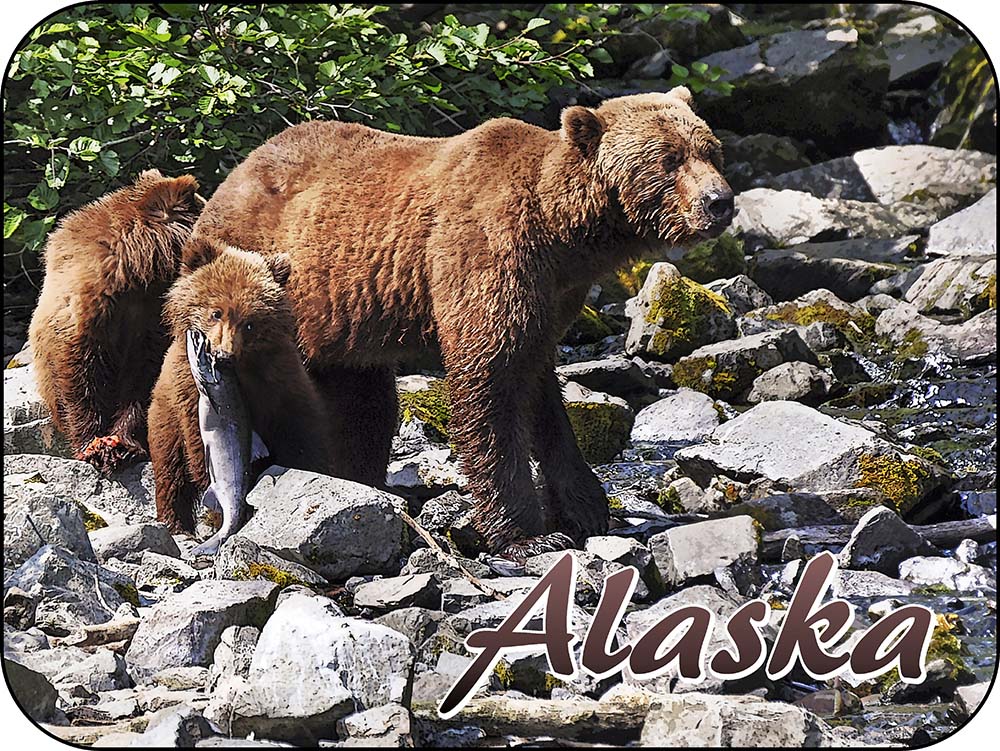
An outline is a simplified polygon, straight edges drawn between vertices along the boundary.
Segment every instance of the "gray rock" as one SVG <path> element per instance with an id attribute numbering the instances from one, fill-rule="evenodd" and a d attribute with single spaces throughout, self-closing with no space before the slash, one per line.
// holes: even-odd
<path id="1" fill-rule="evenodd" d="M 431 497 L 452 489 L 464 489 L 468 483 L 460 469 L 457 458 L 449 447 L 436 446 L 427 448 L 409 456 L 390 462 L 387 469 L 387 486 L 419 497 Z"/>
<path id="2" fill-rule="evenodd" d="M 3 370 L 4 388 L 4 455 L 17 454 L 44 454 L 71 458 L 74 449 L 68 443 L 63 435 L 56 429 L 46 406 L 38 392 L 32 365 Z"/>
<path id="3" fill-rule="evenodd" d="M 38 496 L 47 502 L 55 497 L 84 506 L 84 523 L 90 531 L 106 524 L 115 525 L 137 524 L 156 521 L 153 475 L 150 462 L 132 466 L 108 478 L 103 477 L 90 465 L 81 461 L 37 454 L 19 454 L 4 456 L 4 497 L 6 502 Z"/>
<path id="4" fill-rule="evenodd" d="M 997 219 L 996 188 L 994 188 L 973 205 L 946 218 L 930 227 L 925 251 L 928 255 L 953 257 L 995 255 L 997 246 Z"/>
<path id="5" fill-rule="evenodd" d="M 669 586 L 680 586 L 690 579 L 711 575 L 719 567 L 728 565 L 743 556 L 756 561 L 759 542 L 753 519 L 748 516 L 739 516 L 724 519 L 712 520 L 675 527 L 651 536 L 649 545 L 662 581 Z"/>
<path id="6" fill-rule="evenodd" d="M 754 254 L 749 272 L 754 281 L 776 300 L 789 300 L 815 289 L 828 289 L 844 301 L 856 301 L 867 294 L 872 285 L 896 275 L 900 264 L 907 260 L 907 255 L 916 247 L 917 235 L 907 235 L 899 238 L 887 239 L 860 238 L 829 242 L 801 243 L 789 248 L 763 249 Z"/>
<path id="7" fill-rule="evenodd" d="M 9 627 L 21 631 L 34 627 L 37 604 L 36 599 L 16 586 L 12 586 L 5 591 L 3 597 L 3 620 L 5 628 Z"/>
<path id="8" fill-rule="evenodd" d="M 890 64 L 890 83 L 899 87 L 918 83 L 921 75 L 935 72 L 966 44 L 965 38 L 953 34 L 943 26 L 941 17 L 933 12 L 895 24 L 887 29 L 882 41 L 885 52 Z"/>
<path id="9" fill-rule="evenodd" d="M 716 96 L 707 91 L 699 98 L 699 113 L 715 126 L 742 131 L 751 123 L 754 130 L 813 141 L 823 150 L 842 153 L 879 140 L 885 125 L 883 102 L 890 68 L 883 55 L 858 41 L 858 32 L 853 29 L 820 29 L 816 30 L 796 30 L 775 34 L 741 47 L 703 57 L 699 62 L 724 69 L 722 79 L 735 85 L 735 90 L 728 96 Z M 811 103 L 807 108 L 795 105 L 804 101 Z M 796 117 L 787 115 L 795 107 Z"/>
<path id="10" fill-rule="evenodd" d="M 134 745 L 146 747 L 171 748 L 193 748 L 201 741 L 215 734 L 209 722 L 203 717 L 201 712 L 189 706 L 179 705 L 161 710 L 152 716 L 146 729 Z"/>
<path id="11" fill-rule="evenodd" d="M 216 578 L 238 580 L 267 580 L 286 587 L 291 584 L 324 585 L 328 583 L 326 579 L 307 566 L 286 559 L 238 533 L 224 542 L 220 548 L 214 560 L 214 569 Z"/>
<path id="12" fill-rule="evenodd" d="M 629 302 L 627 309 L 631 322 L 625 345 L 626 353 L 658 360 L 667 360 L 685 355 L 703 345 L 728 339 L 735 333 L 732 311 L 721 297 L 681 275 L 676 267 L 668 263 L 655 263 L 650 269 L 638 296 Z M 683 307 L 676 304 L 677 299 L 685 300 Z"/>
<path id="13" fill-rule="evenodd" d="M 156 606 L 143 618 L 126 654 L 130 674 L 136 682 L 144 682 L 155 673 L 165 668 L 181 665 L 208 666 L 226 628 L 236 625 L 262 626 L 274 608 L 278 587 L 271 582 L 207 580 L 198 582 Z"/>
<path id="14" fill-rule="evenodd" d="M 919 586 L 943 586 L 958 592 L 996 591 L 996 573 L 980 565 L 966 563 L 952 558 L 934 557 L 914 557 L 899 563 L 899 578 Z"/>
<path id="15" fill-rule="evenodd" d="M 666 500 L 672 504 L 678 506 L 688 513 L 705 513 L 709 514 L 723 511 L 728 505 L 722 495 L 714 487 L 702 488 L 689 477 L 681 477 L 669 483 L 666 493 Z"/>
<path id="16" fill-rule="evenodd" d="M 417 548 L 410 556 L 406 564 L 401 570 L 400 575 L 435 574 L 442 581 L 446 579 L 461 577 L 464 573 L 450 561 L 441 557 L 437 552 L 429 548 Z M 475 560 L 457 557 L 457 560 L 468 573 L 478 578 L 485 578 L 493 576 L 491 569 L 485 564 Z"/>
<path id="17" fill-rule="evenodd" d="M 912 198 L 915 193 L 932 185 L 987 185 L 988 181 L 995 180 L 995 157 L 987 153 L 969 150 L 957 150 L 925 145 L 901 145 L 880 147 L 859 151 L 848 157 L 842 157 L 779 175 L 763 183 L 762 188 L 803 191 L 817 197 L 879 203 L 887 206 Z M 982 187 L 979 194 L 985 193 L 989 188 Z"/>
<path id="18" fill-rule="evenodd" d="M 880 506 L 870 510 L 860 519 L 840 555 L 840 565 L 847 569 L 873 570 L 892 576 L 898 575 L 900 562 L 916 556 L 932 556 L 936 554 L 936 549 L 912 529 L 889 508 Z"/>
<path id="19" fill-rule="evenodd" d="M 706 694 L 687 693 L 675 696 L 660 696 L 647 715 L 641 734 L 640 745 L 655 747 L 811 747 L 835 745 L 831 728 L 811 712 L 789 704 L 767 701 L 755 696 L 717 696 Z"/>
<path id="20" fill-rule="evenodd" d="M 56 690 L 45 676 L 5 656 L 3 660 L 3 672 L 9 687 L 18 704 L 29 717 L 36 722 L 46 722 L 54 720 L 57 714 L 56 705 L 58 695 Z"/>
<path id="21" fill-rule="evenodd" d="M 612 462 L 626 446 L 636 415 L 625 400 L 602 392 L 594 392 L 571 381 L 563 386 L 564 407 L 585 460 L 591 464 L 603 464 Z"/>
<path id="22" fill-rule="evenodd" d="M 967 316 L 988 307 L 988 290 L 991 279 L 995 285 L 996 273 L 996 257 L 979 257 L 941 258 L 915 268 L 904 274 L 898 285 L 904 300 L 913 305 L 922 313 L 961 313 Z"/>
<path id="23" fill-rule="evenodd" d="M 952 707 L 958 715 L 960 719 L 971 717 L 982 704 L 991 686 L 991 682 L 982 682 L 967 686 L 958 686 L 955 691 L 955 696 Z"/>
<path id="24" fill-rule="evenodd" d="M 773 298 L 746 274 L 740 274 L 733 278 L 717 280 L 706 284 L 706 288 L 718 294 L 724 298 L 734 312 L 741 315 L 755 309 L 773 304 Z"/>
<path id="25" fill-rule="evenodd" d="M 748 515 L 758 521 L 766 531 L 771 531 L 809 526 L 835 524 L 844 524 L 848 521 L 820 495 L 811 493 L 780 493 L 741 502 L 731 508 L 730 513 L 740 515 Z"/>
<path id="26" fill-rule="evenodd" d="M 901 303 L 891 309 L 884 311 L 876 320 L 876 334 L 887 338 L 897 345 L 904 345 L 900 354 L 905 357 L 919 357 L 925 354 L 938 354 L 957 359 L 962 362 L 973 362 L 995 361 L 997 348 L 996 335 L 996 309 L 987 310 L 960 324 L 944 324 L 920 314 L 915 306 L 908 303 Z"/>
<path id="27" fill-rule="evenodd" d="M 910 594 L 915 587 L 909 583 L 875 571 L 865 571 L 839 570 L 831 585 L 831 596 L 841 598 L 859 598 L 896 597 Z"/>
<path id="28" fill-rule="evenodd" d="M 698 442 L 708 436 L 722 422 L 714 400 L 703 393 L 689 389 L 680 390 L 642 409 L 636 416 L 631 433 L 631 442 L 636 443 L 654 443 L 675 449 Z"/>
<path id="29" fill-rule="evenodd" d="M 796 331 L 786 329 L 747 336 L 699 348 L 676 364 L 674 370 L 674 378 L 680 386 L 696 389 L 717 398 L 730 399 L 738 397 L 750 388 L 755 378 L 764 372 L 784 362 L 802 361 L 817 365 L 816 357 Z"/>
<path id="30" fill-rule="evenodd" d="M 597 604 L 608 576 L 624 569 L 622 564 L 604 559 L 591 552 L 575 550 L 570 551 L 576 562 L 576 574 L 575 599 L 578 604 Z M 525 573 L 529 576 L 536 577 L 544 576 L 554 564 L 564 556 L 567 551 L 557 551 L 534 556 L 527 559 L 524 564 Z M 648 596 L 648 591 L 640 578 L 636 584 L 634 599 L 643 600 Z"/>
<path id="31" fill-rule="evenodd" d="M 893 499 L 904 514 L 943 483 L 942 470 L 888 442 L 866 428 L 837 420 L 807 406 L 788 401 L 770 401 L 761 403 L 719 427 L 705 443 L 680 450 L 675 456 L 684 473 L 698 481 L 707 482 L 712 477 L 720 474 L 741 482 L 756 482 L 780 491 L 793 492 L 835 490 L 871 486 L 884 491 L 878 484 L 879 472 L 889 467 L 914 474 L 913 493 L 899 494 Z"/>
<path id="32" fill-rule="evenodd" d="M 36 601 L 35 624 L 42 630 L 53 635 L 65 635 L 85 625 L 104 623 L 111 619 L 127 597 L 133 600 L 136 596 L 135 584 L 126 577 L 91 562 L 82 560 L 66 550 L 47 545 L 41 548 L 30 558 L 18 567 L 5 582 L 5 587 L 19 587 Z"/>
<path id="33" fill-rule="evenodd" d="M 393 629 L 405 635 L 418 650 L 437 630 L 439 624 L 446 616 L 442 611 L 419 607 L 407 607 L 397 609 L 376 618 L 375 622 Z"/>
<path id="34" fill-rule="evenodd" d="M 809 166 L 810 162 L 806 155 L 805 145 L 791 138 L 765 133 L 757 133 L 744 136 L 739 136 L 731 132 L 716 130 L 716 134 L 722 141 L 726 157 L 725 172 L 728 181 L 735 191 L 740 192 L 768 181 L 772 176 Z"/>
<path id="35" fill-rule="evenodd" d="M 611 535 L 590 537 L 585 541 L 585 551 L 604 560 L 626 566 L 634 566 L 642 574 L 647 568 L 652 560 L 652 554 L 648 547 L 636 539 Z"/>
<path id="36" fill-rule="evenodd" d="M 130 526 L 110 526 L 95 530 L 90 533 L 90 541 L 99 560 L 104 562 L 111 558 L 117 558 L 124 561 L 137 561 L 141 559 L 143 550 L 179 559 L 181 553 L 167 526 L 161 523 L 144 523 Z"/>
<path id="37" fill-rule="evenodd" d="M 412 747 L 410 714 L 407 708 L 398 704 L 387 704 L 350 715 L 337 721 L 337 735 L 345 747 L 376 747 L 389 748 Z"/>
<path id="38" fill-rule="evenodd" d="M 24 630 L 18 630 L 5 623 L 4 628 L 4 648 L 18 652 L 30 652 L 49 649 L 50 645 L 47 635 L 39 629 L 33 626 Z"/>
<path id="39" fill-rule="evenodd" d="M 767 188 L 756 188 L 737 195 L 736 202 L 739 212 L 733 223 L 734 230 L 739 230 L 751 250 L 791 246 L 803 243 L 857 238 L 890 239 L 902 237 L 929 220 L 926 212 L 908 210 L 915 215 L 900 215 L 896 210 L 873 203 L 839 199 L 818 198 L 806 192 L 789 190 L 778 191 Z"/>
<path id="40" fill-rule="evenodd" d="M 403 534 L 403 522 L 398 513 L 402 502 L 398 497 L 357 483 L 299 470 L 273 467 L 264 473 L 248 497 L 248 503 L 256 508 L 256 513 L 240 532 L 243 537 L 277 552 L 281 557 L 302 563 L 329 580 L 341 580 L 357 574 L 393 573 L 398 570 Z"/>
<path id="41" fill-rule="evenodd" d="M 174 691 L 200 690 L 208 684 L 210 677 L 210 669 L 199 666 L 182 666 L 163 669 L 151 676 L 151 683 L 156 686 L 161 686 L 169 690 Z"/>
<path id="42" fill-rule="evenodd" d="M 209 671 L 208 684 L 212 689 L 221 681 L 231 678 L 244 678 L 248 676 L 254 650 L 260 635 L 260 629 L 254 626 L 230 626 L 223 630 L 213 656 L 212 664 Z"/>
<path id="43" fill-rule="evenodd" d="M 654 378 L 637 358 L 630 359 L 620 355 L 616 355 L 598 360 L 584 361 L 558 366 L 556 370 L 558 374 L 593 391 L 605 392 L 626 399 L 632 407 L 636 408 L 647 402 L 649 397 L 654 396 L 658 393 L 658 386 Z"/>
<path id="44" fill-rule="evenodd" d="M 389 704 L 408 701 L 414 652 L 408 638 L 386 626 L 341 616 L 338 609 L 328 607 L 321 598 L 295 594 L 284 600 L 263 628 L 255 650 L 246 681 L 231 678 L 227 691 L 217 690 L 205 714 L 227 734 L 242 735 L 251 732 L 273 739 L 312 742 L 329 735 L 336 721 L 355 712 Z"/>
<path id="45" fill-rule="evenodd" d="M 144 551 L 142 555 L 139 566 L 135 570 L 134 579 L 138 589 L 158 600 L 170 593 L 179 591 L 202 578 L 201 573 L 196 569 L 177 558 L 148 551 Z"/>
<path id="46" fill-rule="evenodd" d="M 441 586 L 435 574 L 415 574 L 379 579 L 361 585 L 354 591 L 354 603 L 356 607 L 366 608 L 381 612 L 409 607 L 417 607 L 438 608 L 441 603 Z"/>
<path id="47" fill-rule="evenodd" d="M 34 555 L 42 545 L 48 544 L 67 549 L 83 560 L 96 561 L 79 506 L 61 497 L 45 497 L 40 494 L 21 495 L 12 499 L 7 496 L 8 477 L 4 477 L 4 567 L 15 568 Z"/>
<path id="48" fill-rule="evenodd" d="M 781 364 L 763 373 L 754 380 L 753 385 L 746 399 L 751 403 L 778 400 L 796 401 L 815 406 L 827 400 L 834 387 L 834 380 L 829 374 L 808 363 L 800 362 L 792 362 Z"/>

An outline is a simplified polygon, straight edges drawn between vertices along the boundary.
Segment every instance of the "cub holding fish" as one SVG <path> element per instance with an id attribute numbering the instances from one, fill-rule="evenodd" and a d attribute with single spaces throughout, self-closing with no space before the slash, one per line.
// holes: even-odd
<path id="1" fill-rule="evenodd" d="M 163 315 L 173 338 L 154 389 L 149 410 L 150 446 L 158 518 L 176 532 L 194 532 L 196 506 L 208 491 L 207 503 L 220 505 L 224 520 L 219 534 L 200 546 L 199 552 L 209 553 L 241 523 L 244 497 L 252 482 L 252 460 L 263 453 L 272 464 L 329 474 L 331 457 L 329 423 L 324 404 L 303 365 L 296 343 L 295 321 L 284 288 L 291 271 L 288 257 L 281 253 L 268 256 L 229 247 L 207 264 L 185 269 L 167 294 Z"/>

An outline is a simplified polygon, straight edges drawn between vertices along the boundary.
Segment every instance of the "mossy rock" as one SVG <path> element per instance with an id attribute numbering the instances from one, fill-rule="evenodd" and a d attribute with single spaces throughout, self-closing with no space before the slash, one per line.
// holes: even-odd
<path id="1" fill-rule="evenodd" d="M 852 342 L 869 341 L 875 333 L 875 317 L 863 310 L 840 300 L 826 290 L 816 290 L 800 297 L 795 300 L 766 307 L 748 314 L 748 318 L 770 321 L 776 321 L 798 326 L 807 326 L 816 322 L 828 323 L 834 326 Z"/>
<path id="2" fill-rule="evenodd" d="M 596 343 L 615 333 L 611 326 L 604 320 L 600 313 L 586 304 L 563 338 L 563 343 L 573 346 Z"/>
<path id="3" fill-rule="evenodd" d="M 625 405 L 610 401 L 576 401 L 566 403 L 565 408 L 581 451 L 587 462 L 591 464 L 603 464 L 611 462 L 626 447 L 634 421 L 634 413 Z"/>
<path id="4" fill-rule="evenodd" d="M 685 277 L 671 264 L 654 264 L 640 293 L 626 344 L 628 354 L 642 354 L 658 360 L 669 360 L 689 354 L 700 346 L 731 338 L 735 333 L 735 325 L 732 311 L 724 297 Z"/>
<path id="5" fill-rule="evenodd" d="M 74 501 L 81 514 L 85 528 L 88 533 L 107 527 L 108 524 L 101 515 L 93 511 L 79 501 Z"/>
<path id="6" fill-rule="evenodd" d="M 282 588 L 294 585 L 308 586 L 307 583 L 290 573 L 269 564 L 254 562 L 249 564 L 246 568 L 235 571 L 231 577 L 235 580 L 265 580 L 273 582 Z"/>
<path id="7" fill-rule="evenodd" d="M 438 379 L 431 382 L 427 388 L 415 391 L 404 391 L 399 393 L 399 417 L 401 422 L 408 422 L 415 418 L 421 420 L 437 435 L 433 436 L 442 441 L 448 441 L 448 426 L 450 419 L 450 395 L 446 379 Z"/>
<path id="8" fill-rule="evenodd" d="M 713 357 L 686 357 L 675 364 L 672 375 L 677 386 L 681 388 L 688 388 L 706 393 L 714 398 L 730 398 L 736 395 L 740 383 L 745 380 L 736 370 L 719 366 L 717 359 Z"/>
<path id="9" fill-rule="evenodd" d="M 704 241 L 696 245 L 674 262 L 679 271 L 686 277 L 703 284 L 719 279 L 730 278 L 747 272 L 743 242 L 728 233 L 724 233 L 720 237 Z"/>
<path id="10" fill-rule="evenodd" d="M 939 99 L 944 103 L 931 128 L 930 144 L 954 149 L 965 148 L 996 153 L 997 139 L 994 121 L 996 109 L 996 83 L 989 63 L 978 44 L 971 42 L 959 50 L 945 66 L 934 85 L 931 94 L 932 100 Z"/>
<path id="11" fill-rule="evenodd" d="M 886 504 L 902 516 L 911 510 L 938 485 L 938 479 L 927 461 L 916 456 L 907 459 L 904 455 L 864 453 L 858 457 L 858 479 L 855 486 L 859 488 L 871 488 L 883 494 L 887 500 Z"/>

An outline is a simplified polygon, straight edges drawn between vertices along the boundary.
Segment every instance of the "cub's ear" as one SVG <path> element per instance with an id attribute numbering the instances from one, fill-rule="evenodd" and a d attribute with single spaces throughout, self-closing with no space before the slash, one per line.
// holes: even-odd
<path id="1" fill-rule="evenodd" d="M 582 106 L 572 106 L 563 110 L 561 117 L 561 135 L 564 140 L 573 145 L 588 159 L 596 155 L 599 144 L 605 129 L 605 124 L 601 117 L 594 111 Z"/>
<path id="2" fill-rule="evenodd" d="M 290 256 L 286 253 L 276 253 L 267 257 L 266 261 L 269 268 L 277 283 L 283 287 L 289 279 L 292 268 Z"/>
<path id="3" fill-rule="evenodd" d="M 180 274 L 186 275 L 215 260 L 223 251 L 222 247 L 198 237 L 191 237 L 183 247 L 181 253 Z"/>
<path id="4" fill-rule="evenodd" d="M 147 220 L 155 222 L 164 222 L 172 220 L 176 214 L 201 211 L 202 204 L 197 195 L 198 183 L 192 175 L 184 175 L 174 178 L 162 178 L 156 170 L 150 170 L 143 173 L 140 179 L 150 183 L 138 202 L 140 211 Z M 150 174 L 156 172 L 155 176 Z"/>
<path id="5" fill-rule="evenodd" d="M 673 99 L 693 110 L 694 106 L 693 96 L 688 88 L 684 86 L 677 86 L 667 92 L 665 96 L 670 99 Z"/>

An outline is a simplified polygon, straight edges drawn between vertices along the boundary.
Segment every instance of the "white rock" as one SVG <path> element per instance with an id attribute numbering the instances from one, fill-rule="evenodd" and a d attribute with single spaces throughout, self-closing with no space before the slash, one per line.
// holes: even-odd
<path id="1" fill-rule="evenodd" d="M 707 395 L 691 389 L 680 389 L 677 393 L 670 395 L 640 410 L 635 419 L 631 434 L 631 441 L 658 443 L 678 447 L 692 444 L 706 438 L 721 422 L 720 416 L 713 399 Z"/>
<path id="2" fill-rule="evenodd" d="M 121 526 L 109 526 L 90 532 L 90 541 L 99 560 L 103 562 L 113 557 L 125 561 L 140 560 L 144 550 L 179 559 L 181 553 L 167 526 L 161 523 L 146 523 L 137 525 Z"/>
<path id="3" fill-rule="evenodd" d="M 996 573 L 979 565 L 966 563 L 952 558 L 936 557 L 914 557 L 899 563 L 899 573 L 901 578 L 916 585 L 929 586 L 940 585 L 959 592 L 996 591 Z"/>
<path id="4" fill-rule="evenodd" d="M 728 518 L 713 520 L 678 526 L 652 536 L 650 540 L 650 547 L 662 580 L 670 586 L 678 586 L 690 579 L 710 575 L 719 567 L 729 565 L 742 556 L 756 561 L 759 540 L 753 519 L 748 516 L 736 516 Z"/>

